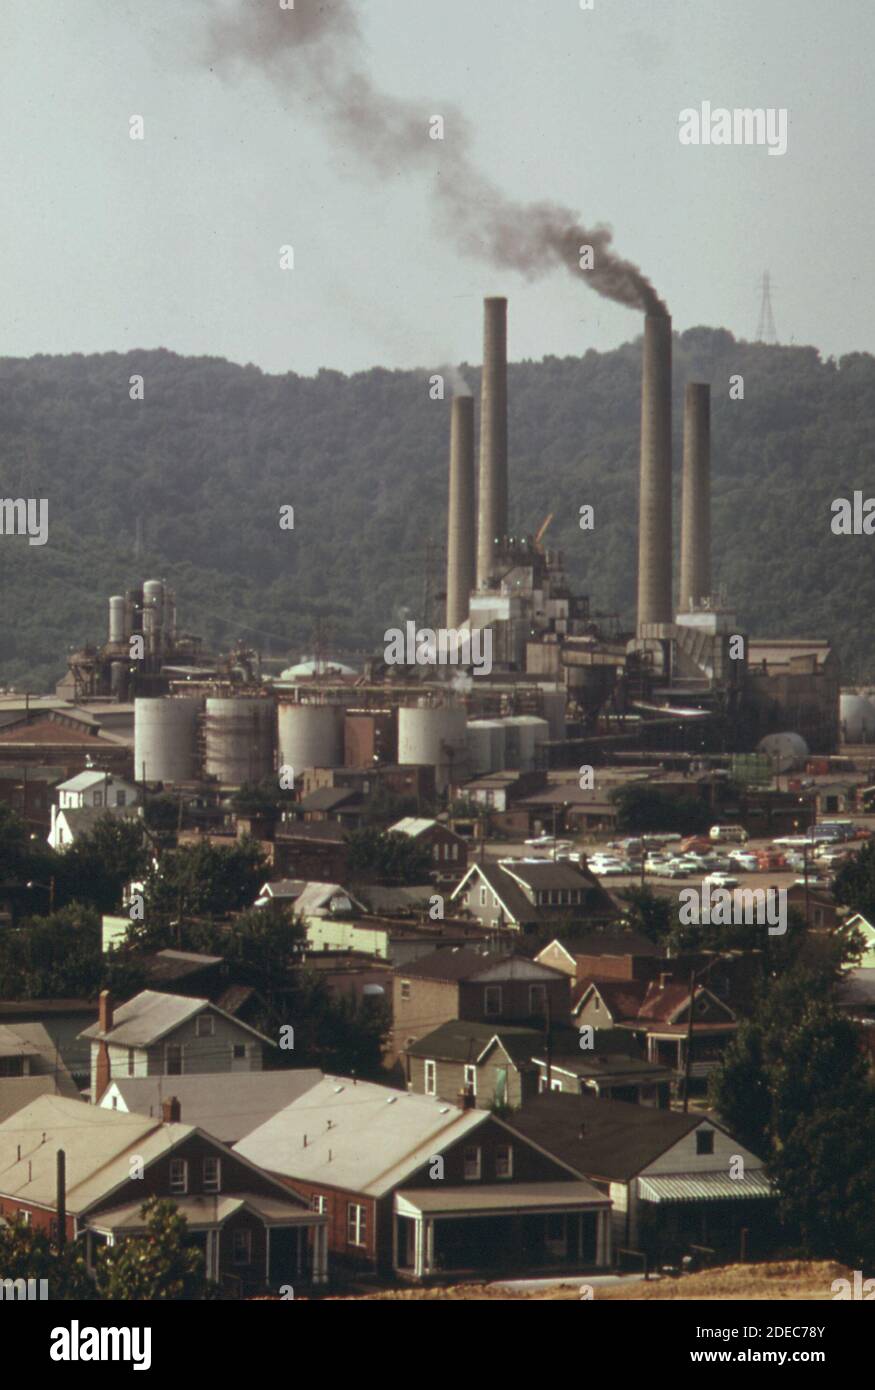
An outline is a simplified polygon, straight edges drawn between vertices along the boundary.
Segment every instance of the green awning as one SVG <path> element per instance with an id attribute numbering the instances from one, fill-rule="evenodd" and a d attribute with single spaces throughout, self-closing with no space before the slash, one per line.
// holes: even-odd
<path id="1" fill-rule="evenodd" d="M 744 1178 L 733 1178 L 726 1172 L 646 1177 L 639 1178 L 639 1196 L 641 1200 L 664 1203 L 759 1198 L 767 1198 L 773 1196 L 772 1187 L 763 1170 L 747 1171 Z"/>

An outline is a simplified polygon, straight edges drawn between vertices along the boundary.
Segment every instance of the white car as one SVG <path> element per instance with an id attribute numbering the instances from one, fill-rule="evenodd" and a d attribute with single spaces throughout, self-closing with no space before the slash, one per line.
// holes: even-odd
<path id="1" fill-rule="evenodd" d="M 548 834 L 543 834 L 538 836 L 526 839 L 523 843 L 529 847 L 543 847 L 554 846 L 557 844 L 556 837 Z"/>
<path id="2" fill-rule="evenodd" d="M 714 872 L 705 877 L 703 883 L 716 887 L 730 889 L 735 889 L 738 885 L 738 880 L 730 874 L 719 872 Z"/>
<path id="3" fill-rule="evenodd" d="M 741 851 L 731 855 L 730 858 L 733 867 L 746 871 L 756 871 L 759 867 L 759 861 L 757 855 L 750 852 L 745 852 Z"/>

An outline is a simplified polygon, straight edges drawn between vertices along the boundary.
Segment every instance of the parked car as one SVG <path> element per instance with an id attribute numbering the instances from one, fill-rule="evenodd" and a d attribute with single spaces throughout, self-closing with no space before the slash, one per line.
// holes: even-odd
<path id="1" fill-rule="evenodd" d="M 744 828 L 738 825 L 713 825 L 709 831 L 709 837 L 712 842 L 746 844 L 749 837 Z"/>
<path id="2" fill-rule="evenodd" d="M 588 866 L 597 877 L 624 875 L 632 872 L 631 865 L 626 861 L 615 860 L 596 863 L 589 861 Z"/>
<path id="3" fill-rule="evenodd" d="M 689 878 L 693 872 L 687 864 L 679 860 L 673 860 L 668 863 L 662 871 L 662 876 L 670 879 Z"/>
<path id="4" fill-rule="evenodd" d="M 759 866 L 759 860 L 756 853 L 744 851 L 740 851 L 730 855 L 730 863 L 734 869 L 750 872 L 758 870 Z"/>
<path id="5" fill-rule="evenodd" d="M 704 878 L 703 883 L 708 884 L 712 887 L 731 889 L 738 887 L 738 880 L 730 874 L 721 872 L 713 872 Z"/>
<path id="6" fill-rule="evenodd" d="M 794 885 L 803 886 L 807 883 L 808 888 L 817 887 L 827 888 L 831 886 L 832 882 L 832 877 L 822 873 L 813 872 L 808 874 L 807 879 L 803 876 L 794 880 Z"/>

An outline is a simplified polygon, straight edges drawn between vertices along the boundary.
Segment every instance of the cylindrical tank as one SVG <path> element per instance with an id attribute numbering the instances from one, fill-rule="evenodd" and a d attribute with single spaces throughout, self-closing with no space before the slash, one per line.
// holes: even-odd
<path id="1" fill-rule="evenodd" d="M 116 595 L 109 598 L 109 622 L 108 639 L 111 644 L 122 644 L 125 639 L 125 597 L 120 595 Z"/>
<path id="2" fill-rule="evenodd" d="M 143 630 L 146 637 L 146 646 L 150 654 L 157 654 L 161 648 L 161 634 L 163 625 L 164 605 L 164 586 L 161 580 L 147 580 L 143 586 Z"/>
<path id="3" fill-rule="evenodd" d="M 464 709 L 449 705 L 401 707 L 398 714 L 398 762 L 403 765 L 432 765 L 435 769 L 435 781 L 438 792 L 443 793 L 451 781 L 465 775 L 467 766 L 466 751 L 466 721 Z"/>
<path id="4" fill-rule="evenodd" d="M 205 773 L 227 786 L 254 785 L 272 776 L 274 766 L 274 705 L 272 700 L 254 697 L 225 698 L 211 697 L 206 700 L 205 729 Z"/>
<path id="5" fill-rule="evenodd" d="M 809 750 L 805 740 L 796 732 L 784 732 L 765 736 L 757 746 L 757 751 L 769 757 L 777 773 L 783 774 L 803 769 L 809 755 Z"/>
<path id="6" fill-rule="evenodd" d="M 135 703 L 135 776 L 137 780 L 175 782 L 192 780 L 197 774 L 197 719 L 203 703 L 199 697 L 159 698 L 136 698 Z"/>
<path id="7" fill-rule="evenodd" d="M 508 769 L 531 771 L 538 765 L 539 759 L 536 748 L 549 740 L 549 725 L 546 720 L 533 716 L 511 716 L 503 721 L 506 733 L 506 756 Z"/>
<path id="8" fill-rule="evenodd" d="M 343 765 L 343 707 L 332 704 L 315 704 L 281 702 L 278 709 L 278 741 L 280 765 L 293 768 L 297 771 L 316 767 L 338 767 Z"/>
<path id="9" fill-rule="evenodd" d="M 864 696 L 851 692 L 840 694 L 840 727 L 843 743 L 870 743 L 875 737 L 875 705 Z"/>
<path id="10" fill-rule="evenodd" d="M 467 729 L 469 760 L 469 772 L 472 777 L 503 770 L 505 766 L 505 728 L 502 720 L 482 720 L 468 721 Z"/>

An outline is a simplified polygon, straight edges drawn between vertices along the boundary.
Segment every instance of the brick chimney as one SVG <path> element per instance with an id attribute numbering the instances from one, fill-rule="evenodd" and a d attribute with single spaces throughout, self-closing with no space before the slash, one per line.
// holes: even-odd
<path id="1" fill-rule="evenodd" d="M 166 1098 L 162 1102 L 162 1121 L 167 1124 L 174 1123 L 179 1123 L 181 1119 L 181 1105 L 179 1099 L 175 1096 Z"/>
<path id="2" fill-rule="evenodd" d="M 99 1029 L 102 1034 L 108 1033 L 113 1028 L 113 1002 L 110 990 L 106 989 L 99 994 Z"/>
<path id="3" fill-rule="evenodd" d="M 107 1043 L 101 1040 L 97 1044 L 97 1053 L 95 1083 L 95 1093 L 92 1098 L 93 1105 L 99 1103 L 110 1082 L 110 1061 Z"/>

